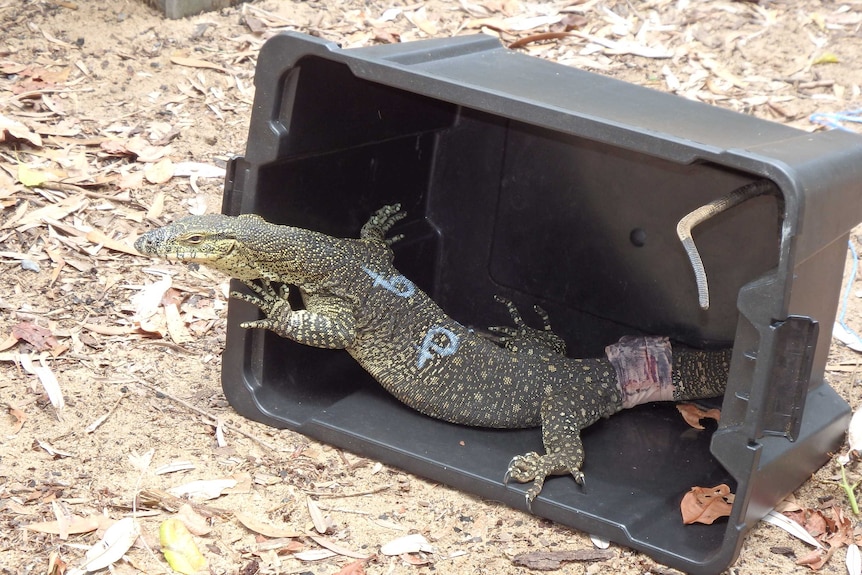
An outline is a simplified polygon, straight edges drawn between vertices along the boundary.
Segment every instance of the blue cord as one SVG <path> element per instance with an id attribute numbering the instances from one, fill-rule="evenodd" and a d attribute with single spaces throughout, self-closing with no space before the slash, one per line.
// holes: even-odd
<path id="1" fill-rule="evenodd" d="M 849 334 L 855 338 L 860 345 L 862 345 L 862 338 L 846 324 L 846 316 L 847 308 L 850 296 L 857 273 L 858 269 L 858 255 L 852 240 L 848 242 L 848 246 L 852 259 L 852 264 L 850 276 L 842 297 L 841 310 L 838 320 L 839 325 Z"/>
<path id="2" fill-rule="evenodd" d="M 843 125 L 842 122 L 862 123 L 862 109 L 857 109 L 840 112 L 828 113 L 814 113 L 809 118 L 810 121 L 827 127 L 833 129 L 837 129 L 847 131 L 853 131 Z"/>

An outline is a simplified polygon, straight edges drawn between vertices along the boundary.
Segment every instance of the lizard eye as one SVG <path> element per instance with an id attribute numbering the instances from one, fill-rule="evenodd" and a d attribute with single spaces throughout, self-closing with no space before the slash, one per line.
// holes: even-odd
<path id="1" fill-rule="evenodd" d="M 203 240 L 203 236 L 199 234 L 198 235 L 194 235 L 190 236 L 186 239 L 186 242 L 190 244 L 198 244 L 202 242 Z"/>

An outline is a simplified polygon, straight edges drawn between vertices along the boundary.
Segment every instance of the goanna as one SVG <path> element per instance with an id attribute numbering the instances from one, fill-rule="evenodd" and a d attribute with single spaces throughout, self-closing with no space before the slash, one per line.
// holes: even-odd
<path id="1" fill-rule="evenodd" d="M 344 349 L 398 400 L 421 413 L 453 423 L 492 428 L 541 427 L 545 453 L 518 455 L 511 461 L 506 476 L 520 482 L 534 481 L 526 496 L 529 504 L 540 492 L 547 476 L 570 473 L 583 484 L 584 449 L 579 432 L 601 418 L 637 404 L 658 400 L 681 400 L 721 395 L 726 385 L 730 351 L 673 351 L 665 338 L 634 338 L 608 349 L 608 358 L 581 359 L 564 357 L 562 340 L 551 332 L 546 315 L 537 308 L 546 325 L 541 331 L 526 326 L 511 303 L 506 302 L 517 327 L 496 329 L 505 344 L 501 346 L 455 321 L 393 266 L 392 238 L 384 237 L 403 214 L 398 205 L 382 207 L 362 228 L 359 239 L 337 238 L 305 229 L 268 223 L 258 215 L 194 215 L 142 235 L 134 244 L 139 252 L 178 261 L 202 263 L 245 282 L 252 294 L 233 292 L 231 296 L 258 305 L 265 318 L 241 324 L 245 328 L 267 329 L 299 343 L 322 348 Z M 293 309 L 288 300 L 287 285 L 299 289 L 305 309 Z"/>

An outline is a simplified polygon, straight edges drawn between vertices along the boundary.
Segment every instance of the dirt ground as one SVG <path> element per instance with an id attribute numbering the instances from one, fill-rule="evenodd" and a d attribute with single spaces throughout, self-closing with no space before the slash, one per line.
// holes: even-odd
<path id="1" fill-rule="evenodd" d="M 133 255 L 129 245 L 144 230 L 190 213 L 220 210 L 223 168 L 228 157 L 243 153 L 253 98 L 255 57 L 265 39 L 283 29 L 310 33 L 350 47 L 481 32 L 520 42 L 524 52 L 811 131 L 822 129 L 810 116 L 859 108 L 862 73 L 862 0 L 742 2 L 693 0 L 529 2 L 513 0 L 432 0 L 258 1 L 176 21 L 165 20 L 143 1 L 0 0 L 0 404 L 0 573 L 63 573 L 63 565 L 76 566 L 102 534 L 103 520 L 127 517 L 137 492 L 169 489 L 192 480 L 234 479 L 237 484 L 196 510 L 202 517 L 214 512 L 211 532 L 193 536 L 212 573 L 418 573 L 528 573 L 512 559 L 523 552 L 592 550 L 588 536 L 309 440 L 242 419 L 225 401 L 220 386 L 220 355 L 224 347 L 227 278 Z M 796 564 L 811 548 L 777 528 L 760 523 L 748 536 L 731 574 L 806 573 L 810 568 Z M 169 573 L 159 549 L 158 528 L 172 512 L 139 498 L 142 539 L 113 568 L 116 573 Z M 566 562 L 559 573 L 671 573 L 645 555 L 611 544 L 612 558 L 595 563 Z M 862 401 L 858 354 L 835 341 L 827 370 L 828 382 L 856 409 Z M 796 492 L 802 508 L 849 508 L 832 461 Z M 435 550 L 398 556 L 378 553 L 381 544 L 411 533 L 424 535 Z M 171 271 L 173 286 L 151 316 L 143 312 L 142 288 L 165 280 L 152 270 Z M 851 290 L 847 323 L 862 330 L 862 285 Z M 846 547 L 840 546 L 821 572 L 843 574 Z M 192 469 L 163 472 L 163 466 L 188 461 Z M 45 391 L 54 379 L 66 405 Z M 312 560 L 326 547 L 336 549 L 330 556 Z M 40 531 L 23 526 L 56 521 Z M 850 466 L 851 482 L 862 472 Z"/>

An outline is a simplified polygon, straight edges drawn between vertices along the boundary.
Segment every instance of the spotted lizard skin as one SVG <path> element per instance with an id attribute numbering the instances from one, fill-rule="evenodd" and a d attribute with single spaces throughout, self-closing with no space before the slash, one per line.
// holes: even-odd
<path id="1" fill-rule="evenodd" d="M 232 297 L 252 303 L 263 311 L 263 319 L 243 323 L 241 327 L 266 329 L 307 346 L 345 350 L 399 401 L 426 415 L 457 424 L 495 428 L 541 427 L 545 453 L 520 454 L 511 461 L 506 477 L 521 482 L 534 482 L 526 494 L 528 504 L 541 490 L 546 476 L 570 473 L 582 484 L 584 453 L 579 431 L 623 408 L 622 394 L 613 365 L 605 358 L 572 359 L 562 355 L 563 341 L 551 332 L 546 314 L 537 308 L 546 325 L 540 330 L 525 326 L 513 304 L 500 300 L 510 309 L 516 327 L 490 328 L 499 334 L 503 346 L 481 336 L 446 315 L 443 310 L 394 267 L 390 244 L 399 238 L 385 238 L 389 229 L 404 216 L 397 205 L 381 208 L 362 229 L 359 239 L 337 238 L 306 229 L 272 224 L 255 215 L 226 216 L 220 215 L 191 216 L 142 235 L 134 245 L 141 253 L 184 262 L 197 262 L 222 271 L 244 282 L 252 293 L 231 293 Z M 726 351 L 673 351 L 673 399 L 680 400 L 718 396 L 725 390 L 730 353 Z M 291 309 L 286 285 L 297 287 L 305 309 Z"/>

